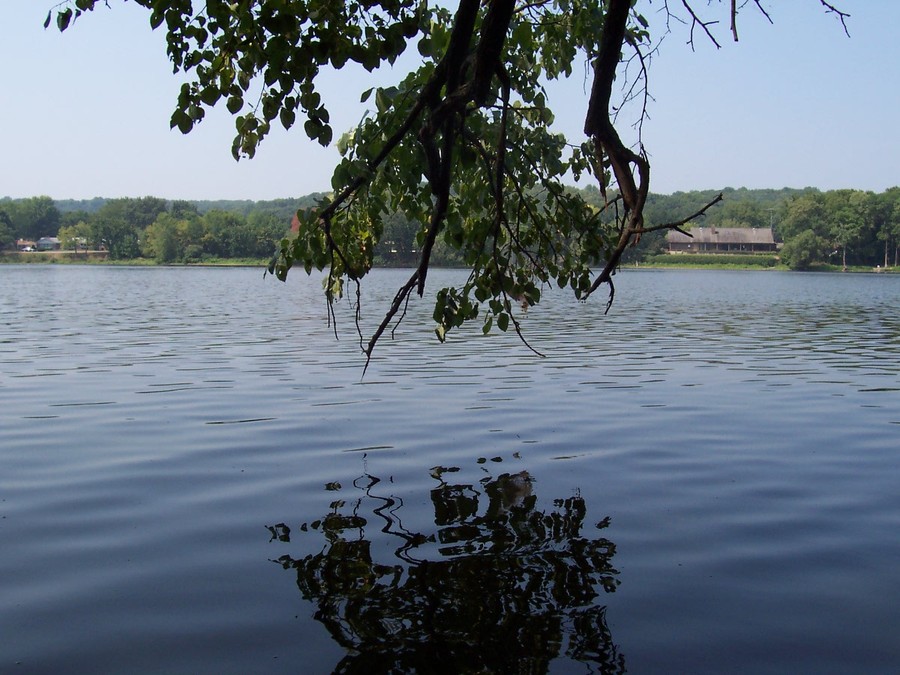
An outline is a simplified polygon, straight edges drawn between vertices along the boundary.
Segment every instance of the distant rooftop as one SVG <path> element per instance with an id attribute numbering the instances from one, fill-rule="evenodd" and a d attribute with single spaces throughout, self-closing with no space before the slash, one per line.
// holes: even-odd
<path id="1" fill-rule="evenodd" d="M 775 243 L 773 231 L 769 228 L 729 228 L 707 227 L 695 227 L 690 230 L 692 237 L 673 230 L 667 232 L 666 241 L 671 244 L 691 244 L 698 245 L 702 244 L 735 245 L 774 245 Z"/>

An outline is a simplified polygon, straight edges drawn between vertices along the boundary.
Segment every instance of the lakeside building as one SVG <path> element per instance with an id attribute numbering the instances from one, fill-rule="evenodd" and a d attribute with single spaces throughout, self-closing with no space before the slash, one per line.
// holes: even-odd
<path id="1" fill-rule="evenodd" d="M 55 237 L 41 237 L 36 244 L 36 249 L 39 251 L 52 251 L 61 249 L 61 242 L 59 238 Z"/>
<path id="2" fill-rule="evenodd" d="M 672 230 L 667 232 L 666 238 L 668 253 L 742 253 L 775 252 L 777 248 L 772 228 L 737 228 L 695 227 L 690 230 L 691 236 Z"/>

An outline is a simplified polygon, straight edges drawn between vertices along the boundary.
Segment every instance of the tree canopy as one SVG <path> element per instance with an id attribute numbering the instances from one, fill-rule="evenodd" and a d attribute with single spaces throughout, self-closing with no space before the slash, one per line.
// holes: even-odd
<path id="1" fill-rule="evenodd" d="M 274 122 L 291 129 L 299 119 L 308 138 L 327 146 L 334 138 L 329 112 L 316 89 L 319 76 L 354 63 L 372 72 L 413 47 L 422 59 L 394 86 L 376 87 L 360 94 L 375 110 L 336 142 L 343 158 L 332 175 L 333 191 L 314 208 L 297 213 L 301 223 L 297 236 L 283 240 L 268 269 L 283 281 L 292 266 L 328 271 L 325 291 L 329 304 L 344 293 L 347 282 L 356 286 L 370 269 L 388 217 L 399 213 L 417 226 L 417 262 L 408 280 L 399 288 L 381 323 L 367 340 L 360 334 L 361 345 L 368 358 L 385 329 L 402 319 L 411 294 L 423 295 L 435 246 L 442 241 L 472 271 L 463 286 L 438 290 L 434 314 L 438 338 L 465 322 L 483 316 L 484 330 L 518 328 L 517 307 L 537 303 L 546 284 L 568 287 L 584 300 L 605 283 L 613 303 L 613 275 L 626 249 L 651 230 L 676 229 L 706 212 L 720 197 L 672 222 L 648 225 L 643 217 L 650 186 L 650 163 L 641 143 L 629 148 L 617 131 L 617 115 L 624 100 L 646 100 L 646 68 L 657 43 L 650 38 L 649 3 L 621 0 L 459 0 L 454 8 L 421 0 L 133 0 L 149 10 L 152 28 L 165 27 L 169 57 L 175 69 L 191 76 L 182 87 L 170 124 L 186 133 L 202 120 L 207 109 L 222 103 L 236 118 L 234 158 L 252 157 Z M 758 0 L 726 3 L 682 2 L 653 7 L 654 28 L 663 34 L 674 20 L 718 45 L 717 27 L 727 25 L 737 41 L 739 13 L 745 9 L 766 13 Z M 568 139 L 550 129 L 553 117 L 545 87 L 548 81 L 573 75 L 585 66 L 591 74 L 582 139 Z M 96 0 L 68 0 L 54 9 L 60 31 L 98 4 Z M 598 208 L 567 187 L 567 179 L 592 176 L 603 198 Z M 844 22 L 848 15 L 824 0 L 810 0 Z"/>

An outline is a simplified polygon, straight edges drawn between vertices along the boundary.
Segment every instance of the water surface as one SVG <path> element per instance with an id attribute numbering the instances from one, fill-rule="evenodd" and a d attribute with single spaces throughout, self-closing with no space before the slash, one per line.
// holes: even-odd
<path id="1" fill-rule="evenodd" d="M 381 343 L 365 377 L 349 302 L 338 306 L 336 341 L 317 282 L 297 273 L 283 285 L 253 269 L 0 266 L 0 673 L 183 673 L 444 671 L 547 672 L 896 672 L 900 543 L 900 278 L 884 276 L 680 271 L 620 273 L 616 305 L 604 317 L 602 297 L 583 305 L 554 292 L 522 319 L 524 334 L 545 357 L 537 358 L 512 335 L 481 336 L 477 326 L 441 345 L 433 338 L 428 302 L 415 303 L 393 339 Z M 372 330 L 406 271 L 376 271 L 363 296 L 363 330 Z M 460 272 L 433 272 L 431 284 L 460 283 Z"/>

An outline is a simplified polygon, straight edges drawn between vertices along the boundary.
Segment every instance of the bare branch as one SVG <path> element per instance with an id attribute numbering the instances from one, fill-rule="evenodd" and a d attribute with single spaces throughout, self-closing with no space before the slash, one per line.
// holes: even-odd
<path id="1" fill-rule="evenodd" d="M 379 339 L 393 319 L 405 304 L 410 294 L 418 283 L 419 277 L 419 272 L 417 268 L 407 281 L 397 292 L 388 311 L 371 337 L 366 347 L 363 351 L 366 356 L 366 362 L 364 366 L 362 375 L 364 376 L 371 361 L 373 351 Z"/>
<path id="2" fill-rule="evenodd" d="M 731 29 L 734 41 L 738 43 L 739 39 L 737 28 L 737 0 L 731 0 L 730 21 Z"/>
<path id="3" fill-rule="evenodd" d="M 827 13 L 832 13 L 836 15 L 840 21 L 847 37 L 850 36 L 848 28 L 845 20 L 850 17 L 850 14 L 840 10 L 830 3 L 825 0 L 820 0 L 821 4 L 825 8 Z"/>
<path id="4" fill-rule="evenodd" d="M 693 33 L 696 26 L 701 27 L 709 39 L 719 50 L 721 46 L 711 32 L 709 27 L 718 23 L 718 21 L 707 21 L 705 22 L 699 18 L 687 0 L 682 0 L 683 5 L 690 15 L 692 20 L 691 25 L 689 43 L 693 49 L 694 42 Z"/>
<path id="5" fill-rule="evenodd" d="M 641 233 L 647 233 L 666 229 L 678 231 L 689 236 L 693 236 L 680 228 L 690 222 L 702 216 L 714 205 L 723 200 L 723 193 L 719 193 L 716 197 L 694 213 L 676 222 L 647 227 L 641 229 Z"/>
<path id="6" fill-rule="evenodd" d="M 753 1 L 757 8 L 769 22 L 770 24 L 774 24 L 774 22 L 769 14 L 765 8 L 760 4 L 760 0 L 753 0 Z"/>

